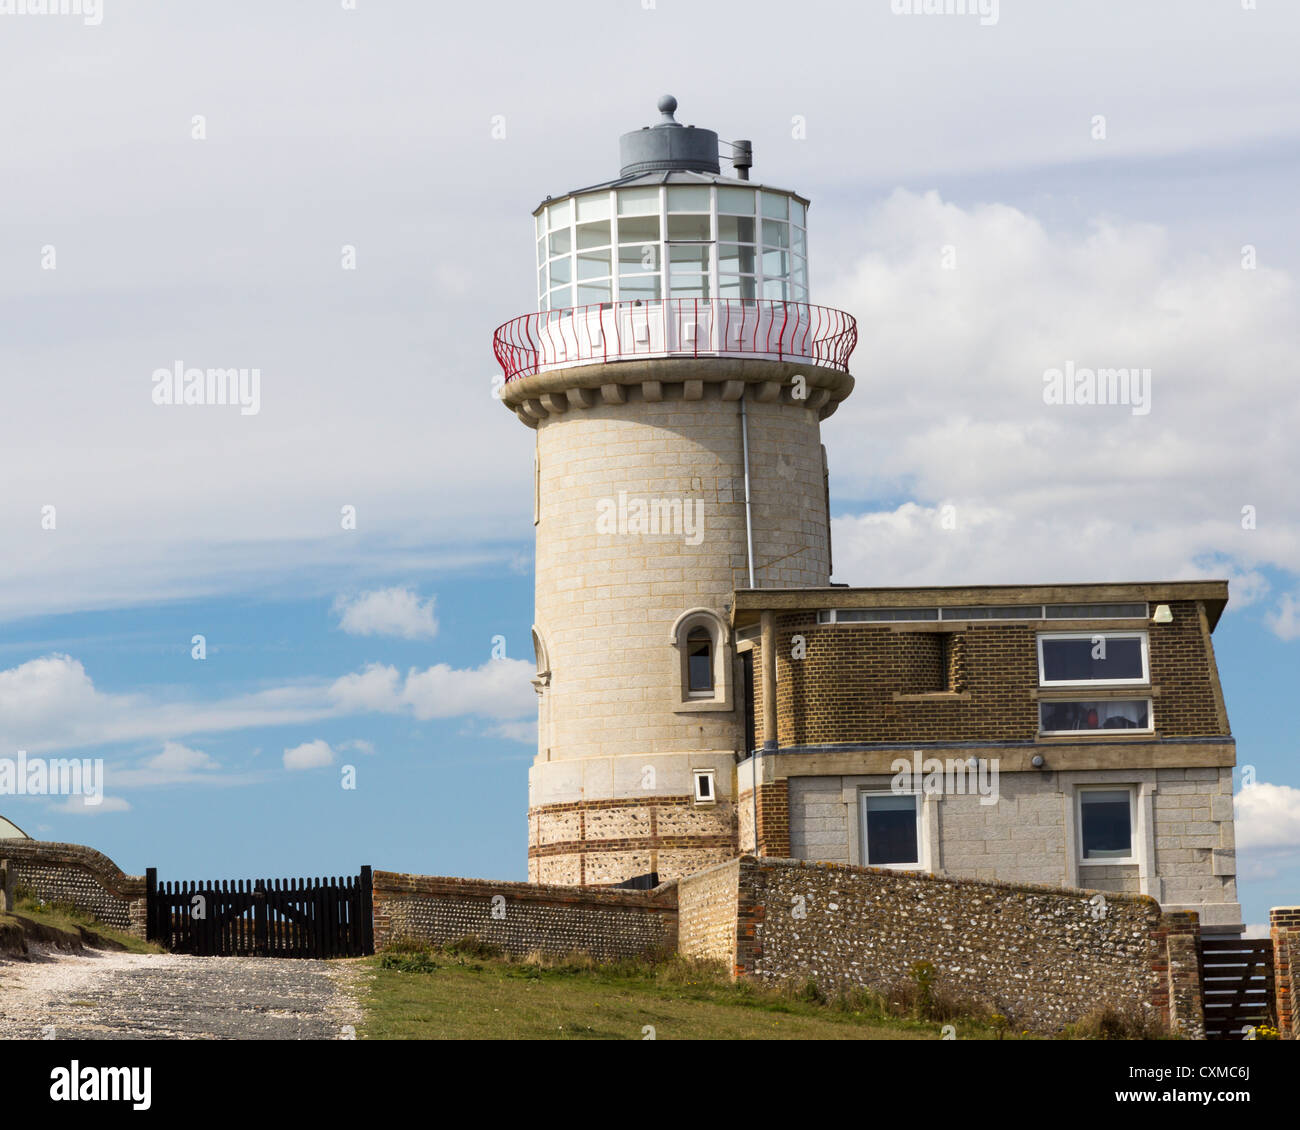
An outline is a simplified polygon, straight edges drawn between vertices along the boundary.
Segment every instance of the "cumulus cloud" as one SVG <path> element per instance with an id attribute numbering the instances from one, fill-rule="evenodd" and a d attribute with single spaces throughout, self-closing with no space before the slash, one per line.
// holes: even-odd
<path id="1" fill-rule="evenodd" d="M 863 339 L 854 363 L 859 387 L 824 427 L 838 499 L 863 499 L 833 523 L 837 579 L 868 585 L 1168 579 L 1223 575 L 1235 582 L 1234 599 L 1265 594 L 1264 568 L 1300 573 L 1300 496 L 1288 487 L 1300 473 L 1300 399 L 1293 394 L 1293 359 L 1300 350 L 1300 308 L 1294 278 L 1275 268 L 1242 269 L 1237 248 L 1195 255 L 1175 245 L 1159 226 L 1097 222 L 1084 234 L 1052 232 L 1026 213 L 999 204 L 960 208 L 939 198 L 898 190 L 869 214 L 863 241 L 874 250 L 828 289 L 828 301 L 859 314 Z M 1150 407 L 1046 403 L 1044 374 L 1066 367 L 1150 369 Z M 1295 604 L 1283 602 L 1273 613 L 1279 635 L 1296 628 Z M 944 247 L 956 268 L 944 269 Z"/>
<path id="2" fill-rule="evenodd" d="M 388 713 L 409 712 L 419 719 L 445 718 L 471 714 L 500 719 L 513 719 L 536 711 L 535 693 L 530 681 L 535 673 L 534 665 L 524 660 L 494 659 L 474 669 L 455 669 L 444 663 L 422 670 L 410 669 L 404 678 L 392 665 L 371 664 L 362 671 L 339 678 L 330 689 L 331 697 L 341 709 L 349 711 L 365 710 Z"/>
<path id="3" fill-rule="evenodd" d="M 212 771 L 220 768 L 219 764 L 205 752 L 171 741 L 165 742 L 162 751 L 145 762 L 145 767 L 159 771 L 186 774 L 198 771 Z"/>
<path id="4" fill-rule="evenodd" d="M 499 723 L 489 727 L 487 731 L 489 735 L 523 743 L 529 745 L 536 745 L 538 740 L 538 727 L 536 721 L 514 721 Z"/>
<path id="5" fill-rule="evenodd" d="M 365 592 L 353 597 L 338 597 L 334 603 L 334 611 L 340 618 L 340 629 L 352 635 L 375 636 L 393 636 L 408 639 L 431 639 L 438 633 L 434 596 L 423 600 L 412 590 L 401 586 Z"/>
<path id="6" fill-rule="evenodd" d="M 335 753 L 328 743 L 323 740 L 317 739 L 294 747 L 285 749 L 283 755 L 284 768 L 288 770 L 303 770 L 323 767 L 334 763 Z"/>
<path id="7" fill-rule="evenodd" d="M 123 798 L 115 796 L 104 796 L 96 803 L 90 803 L 90 798 L 80 795 L 72 795 L 59 803 L 51 806 L 51 810 L 60 813 L 83 815 L 124 812 L 131 810 L 131 805 Z"/>
<path id="8" fill-rule="evenodd" d="M 1300 852 L 1300 789 L 1285 785 L 1277 785 L 1257 781 L 1243 787 L 1234 798 L 1236 841 L 1239 850 L 1269 854 Z"/>
<path id="9" fill-rule="evenodd" d="M 1286 593 L 1281 596 L 1275 609 L 1266 615 L 1266 622 L 1274 633 L 1282 639 L 1288 641 L 1300 638 L 1300 603 L 1294 594 Z"/>

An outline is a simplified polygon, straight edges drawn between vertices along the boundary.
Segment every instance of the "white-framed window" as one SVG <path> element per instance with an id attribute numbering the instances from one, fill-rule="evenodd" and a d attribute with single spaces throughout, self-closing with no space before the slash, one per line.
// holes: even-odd
<path id="1" fill-rule="evenodd" d="M 1151 700 L 1146 698 L 1123 699 L 1118 698 L 1039 700 L 1039 732 L 1043 735 L 1061 735 L 1082 732 L 1150 732 L 1154 731 Z"/>
<path id="2" fill-rule="evenodd" d="M 693 770 L 694 786 L 694 799 L 697 804 L 711 804 L 716 803 L 716 770 Z"/>
<path id="3" fill-rule="evenodd" d="M 915 869 L 923 868 L 920 794 L 862 790 L 859 794 L 860 859 L 864 866 Z"/>
<path id="4" fill-rule="evenodd" d="M 1082 786 L 1077 789 L 1078 858 L 1081 865 L 1104 865 L 1137 863 L 1136 840 L 1136 786 Z"/>
<path id="5" fill-rule="evenodd" d="M 1040 687 L 1111 685 L 1146 685 L 1149 681 L 1148 635 L 1145 631 L 1126 632 L 1074 632 L 1040 633 L 1037 638 Z"/>

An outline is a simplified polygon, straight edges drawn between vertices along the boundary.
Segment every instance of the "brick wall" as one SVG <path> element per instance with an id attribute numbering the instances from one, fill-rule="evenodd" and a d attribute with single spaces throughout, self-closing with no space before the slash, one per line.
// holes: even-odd
<path id="1" fill-rule="evenodd" d="M 1270 935 L 1274 945 L 1275 990 L 1279 1036 L 1283 1039 L 1300 1039 L 1300 1014 L 1295 995 L 1300 989 L 1300 907 L 1272 908 L 1270 914 Z"/>
<path id="2" fill-rule="evenodd" d="M 939 969 L 938 983 L 957 996 L 980 1002 L 1030 1031 L 1055 1031 L 1105 1003 L 1128 1009 L 1149 1007 L 1170 1022 L 1180 1022 L 1191 1037 L 1200 1035 L 1199 972 L 1195 959 L 1196 914 L 1163 916 L 1152 898 L 1117 895 L 1107 898 L 1104 915 L 1096 918 L 1091 892 L 1036 886 L 943 879 L 919 873 L 745 857 L 679 886 L 679 915 L 693 926 L 681 934 L 681 951 L 687 955 L 717 956 L 719 931 L 714 924 L 735 902 L 738 926 L 731 962 L 739 974 L 780 982 L 816 981 L 826 991 L 863 985 L 881 990 L 908 979 L 913 962 L 929 961 Z M 735 876 L 734 895 L 726 884 Z"/>
<path id="3" fill-rule="evenodd" d="M 781 747 L 848 742 L 1015 740 L 1036 739 L 1038 732 L 1037 702 L 1031 695 L 1038 689 L 1036 634 L 1042 630 L 1126 630 L 1104 622 L 1064 622 L 969 623 L 964 630 L 900 630 L 888 624 L 817 625 L 812 610 L 777 615 L 778 728 Z M 1154 701 L 1156 729 L 1163 739 L 1228 735 L 1219 717 L 1212 653 L 1201 630 L 1198 603 L 1172 602 L 1173 623 L 1149 627 L 1151 685 L 1161 688 Z M 943 691 L 969 693 L 969 699 L 923 702 L 896 701 L 894 696 Z M 792 636 L 803 635 L 807 651 L 802 659 L 792 659 Z M 761 704 L 756 693 L 755 731 L 761 734 Z M 755 669 L 761 669 L 761 647 L 755 646 Z"/>
<path id="4" fill-rule="evenodd" d="M 94 849 L 80 845 L 28 840 L 5 840 L 0 845 L 0 858 L 11 859 L 18 882 L 29 885 L 43 900 L 70 904 L 92 915 L 104 923 L 143 938 L 145 934 L 145 881 L 143 876 L 126 876 L 112 860 Z"/>
<path id="5" fill-rule="evenodd" d="M 675 948 L 677 939 L 676 886 L 667 883 L 650 892 L 598 890 L 509 882 L 422 876 L 376 871 L 373 876 L 374 930 L 377 950 L 396 938 L 410 938 L 438 945 L 470 936 L 498 946 L 511 955 L 522 956 L 538 951 L 560 956 L 579 950 L 601 959 L 633 957 Z"/>

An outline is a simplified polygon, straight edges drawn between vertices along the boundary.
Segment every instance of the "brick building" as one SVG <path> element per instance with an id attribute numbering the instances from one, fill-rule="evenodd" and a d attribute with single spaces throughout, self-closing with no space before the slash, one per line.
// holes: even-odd
<path id="1" fill-rule="evenodd" d="M 732 175 L 722 175 L 718 134 L 675 121 L 676 99 L 661 99 L 659 124 L 624 135 L 619 178 L 545 199 L 534 211 L 539 310 L 501 325 L 493 343 L 505 377 L 499 398 L 534 434 L 538 754 L 530 771 L 529 880 L 577 886 L 652 885 L 734 858 L 740 851 L 1149 895 L 1227 932 L 1239 928 L 1231 804 L 1232 744 L 1209 636 L 1228 598 L 1225 582 L 888 590 L 832 586 L 827 458 L 819 425 L 855 387 L 848 369 L 858 330 L 849 314 L 810 304 L 808 200 L 796 192 L 750 181 L 751 145 L 731 142 Z M 911 757 L 910 777 L 893 764 Z"/>

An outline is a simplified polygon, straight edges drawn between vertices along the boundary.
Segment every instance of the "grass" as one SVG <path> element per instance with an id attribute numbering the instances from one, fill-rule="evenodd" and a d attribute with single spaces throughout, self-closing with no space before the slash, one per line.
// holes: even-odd
<path id="1" fill-rule="evenodd" d="M 27 891 L 20 890 L 15 901 L 14 914 L 79 938 L 82 928 L 119 945 L 128 952 L 139 953 L 159 953 L 164 951 L 157 944 L 144 941 L 130 934 L 100 922 L 90 914 L 68 904 L 42 902 Z"/>
<path id="2" fill-rule="evenodd" d="M 360 1035 L 368 1039 L 646 1039 L 683 1039 L 807 1039 L 932 1040 L 941 1038 L 941 1022 L 895 1015 L 889 998 L 866 992 L 829 999 L 809 985 L 795 992 L 771 989 L 746 981 L 732 982 L 721 966 L 672 958 L 599 964 L 578 953 L 566 959 L 508 959 L 477 943 L 458 943 L 436 951 L 408 943 L 366 960 L 371 970 L 362 1000 L 365 1016 Z M 960 1039 L 996 1039 L 1001 1034 L 988 1019 L 950 1019 Z"/>

